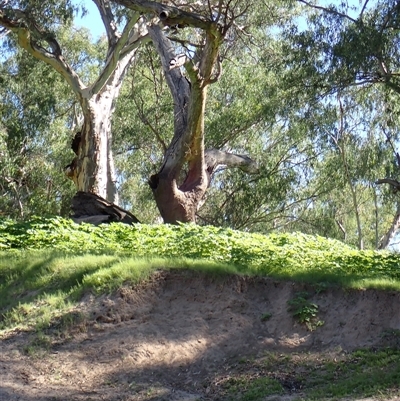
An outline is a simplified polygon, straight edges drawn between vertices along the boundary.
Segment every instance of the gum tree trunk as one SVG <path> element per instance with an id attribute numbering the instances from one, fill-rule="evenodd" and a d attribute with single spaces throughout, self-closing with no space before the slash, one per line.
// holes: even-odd
<path id="1" fill-rule="evenodd" d="M 246 156 L 232 154 L 214 149 L 204 150 L 204 118 L 208 85 L 216 81 L 219 73 L 214 71 L 218 56 L 219 47 L 222 43 L 225 31 L 211 22 L 206 31 L 204 45 L 197 53 L 194 59 L 199 60 L 196 64 L 190 60 L 184 64 L 187 73 L 188 79 L 183 75 L 178 62 L 179 56 L 175 56 L 171 43 L 159 27 L 153 27 L 149 30 L 149 34 L 161 59 L 165 74 L 174 102 L 174 135 L 170 144 L 165 153 L 164 161 L 158 173 L 150 177 L 149 183 L 161 215 L 165 223 L 188 222 L 195 222 L 197 211 L 211 182 L 211 175 L 217 166 L 223 164 L 229 167 L 238 167 L 248 172 L 257 172 L 256 163 Z M 183 170 L 186 170 L 184 179 L 182 177 Z"/>
<path id="2" fill-rule="evenodd" d="M 111 146 L 112 142 L 111 131 L 111 120 L 113 112 L 113 103 L 118 94 L 117 88 L 113 88 L 112 93 L 103 93 L 89 100 L 85 99 L 82 103 L 82 107 L 84 118 L 77 155 L 73 163 L 73 168 L 67 173 L 74 182 L 78 191 L 94 193 L 107 200 L 112 203 L 118 204 L 118 195 L 116 183 L 117 182 Z"/>
<path id="3" fill-rule="evenodd" d="M 391 243 L 391 242 L 395 237 L 399 230 L 400 226 L 400 206 L 397 206 L 397 211 L 394 217 L 391 225 L 388 231 L 383 237 L 380 244 L 379 245 L 378 249 L 387 249 Z"/>

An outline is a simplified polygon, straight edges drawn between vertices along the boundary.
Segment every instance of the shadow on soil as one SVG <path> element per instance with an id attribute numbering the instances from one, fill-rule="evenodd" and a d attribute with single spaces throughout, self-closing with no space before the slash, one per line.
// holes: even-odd
<path id="1" fill-rule="evenodd" d="M 400 343 L 400 293 L 371 290 L 363 291 L 321 288 L 261 278 L 231 277 L 209 277 L 196 272 L 159 272 L 144 284 L 135 287 L 125 286 L 112 295 L 95 298 L 87 294 L 80 309 L 43 333 L 43 343 L 35 344 L 37 333 L 15 333 L 0 344 L 0 400 L 16 401 L 85 400 L 144 400 L 149 401 L 174 400 L 233 400 L 358 399 L 363 396 L 374 396 L 388 391 L 398 395 L 398 388 L 387 388 L 389 382 L 400 383 L 400 353 L 397 349 Z M 301 298 L 307 299 L 303 306 L 315 305 L 314 312 L 303 324 L 294 319 L 294 309 L 289 310 L 289 301 Z M 334 387 L 340 382 L 340 393 L 335 393 Z M 358 349 L 369 349 L 364 351 L 351 352 Z"/>

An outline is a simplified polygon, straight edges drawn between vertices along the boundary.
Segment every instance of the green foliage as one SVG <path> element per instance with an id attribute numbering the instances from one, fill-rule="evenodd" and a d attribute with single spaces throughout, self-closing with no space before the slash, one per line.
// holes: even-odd
<path id="1" fill-rule="evenodd" d="M 296 293 L 294 298 L 288 301 L 289 310 L 293 315 L 300 323 L 305 324 L 310 331 L 314 330 L 318 327 L 323 325 L 325 323 L 317 318 L 318 310 L 318 305 L 309 301 L 308 299 L 310 295 L 308 292 L 299 292 L 301 293 Z"/>
<path id="2" fill-rule="evenodd" d="M 29 218 L 35 214 L 53 214 L 68 215 L 74 184 L 66 178 L 63 169 L 74 157 L 70 146 L 73 122 L 76 112 L 72 91 L 68 87 L 59 74 L 46 64 L 26 55 L 23 50 L 16 50 L 0 64 L 0 75 L 2 82 L 0 89 L 1 104 L 0 111 L 0 213 L 11 218 Z M 65 45 L 63 56 L 68 55 L 69 61 L 85 80 L 92 78 L 96 57 L 101 50 L 101 46 L 90 45 L 88 30 L 74 30 L 63 28 L 58 29 L 58 36 Z M 83 64 L 86 59 L 90 59 L 91 65 L 85 68 Z"/>
<path id="3" fill-rule="evenodd" d="M 10 220 L 0 220 L 0 247 L 5 250 L 10 249 L 48 249 L 65 252 L 69 254 L 115 255 L 152 258 L 186 258 L 211 261 L 234 265 L 246 272 L 252 271 L 257 274 L 269 274 L 283 278 L 293 278 L 306 281 L 312 277 L 317 281 L 333 280 L 343 284 L 349 284 L 354 280 L 363 279 L 367 286 L 367 280 L 381 279 L 396 280 L 400 279 L 400 256 L 394 253 L 373 251 L 358 251 L 338 241 L 299 233 L 271 234 L 267 236 L 208 226 L 184 225 L 143 225 L 139 224 L 130 226 L 117 223 L 95 227 L 87 224 L 77 225 L 71 219 L 56 218 L 37 218 L 30 221 L 21 223 Z"/>
<path id="4" fill-rule="evenodd" d="M 353 396 L 355 393 L 359 396 L 370 397 L 379 394 L 383 395 L 387 392 L 397 387 L 396 383 L 400 380 L 399 369 L 400 357 L 398 349 L 392 349 L 375 350 L 363 349 L 355 351 L 337 362 L 324 363 L 320 368 L 320 372 L 314 371 L 308 381 L 309 390 L 307 392 L 310 400 L 333 399 L 341 399 Z"/>
<path id="5" fill-rule="evenodd" d="M 125 225 L 117 223 L 97 227 L 85 224 L 77 225 L 70 219 L 56 218 L 35 218 L 28 222 L 17 222 L 6 219 L 0 220 L 0 307 L 1 311 L 0 328 L 34 326 L 43 331 L 55 320 L 67 312 L 81 299 L 83 293 L 89 291 L 97 293 L 111 292 L 127 282 L 134 283 L 144 280 L 158 269 L 191 269 L 215 275 L 228 274 L 241 274 L 265 276 L 313 283 L 323 287 L 335 284 L 358 288 L 370 287 L 400 290 L 400 255 L 387 252 L 359 251 L 334 240 L 297 233 L 261 235 L 208 226 L 184 225 Z M 314 330 L 320 323 L 316 316 L 318 307 L 308 300 L 308 295 L 297 295 L 289 305 L 296 318 Z M 259 318 L 264 321 L 271 317 L 266 313 Z"/>
<path id="6" fill-rule="evenodd" d="M 260 320 L 263 322 L 265 322 L 269 320 L 272 316 L 273 315 L 269 312 L 267 312 L 263 314 L 262 315 Z"/>
<path id="7" fill-rule="evenodd" d="M 390 73 L 381 78 L 382 68 L 392 71 L 398 70 L 398 9 L 394 0 L 368 3 L 361 18 L 346 18 L 344 14 L 355 15 L 357 6 L 344 3 L 326 6 L 326 10 L 296 7 L 290 2 L 256 2 L 241 15 L 234 25 L 243 28 L 229 33 L 221 51 L 224 72 L 216 84 L 209 87 L 205 118 L 206 146 L 248 155 L 259 162 L 259 174 L 249 175 L 239 170 L 218 168 L 197 217 L 199 223 L 267 233 L 271 231 L 299 231 L 338 239 L 355 246 L 360 236 L 367 249 L 376 248 L 380 239 L 387 231 L 396 210 L 394 196 L 387 188 L 376 189 L 373 184 L 379 178 L 397 176 L 392 145 L 382 133 L 387 133 L 394 145 L 398 139 L 398 75 Z M 26 219 L 35 214 L 54 214 L 67 215 L 73 186 L 61 172 L 73 157 L 69 144 L 79 108 L 72 100 L 73 95 L 59 75 L 48 66 L 17 50 L 16 38 L 11 34 L 5 38 L 9 49 L 4 55 L 0 69 L 0 196 L 0 212 L 3 216 Z M 146 180 L 160 168 L 164 153 L 174 131 L 173 104 L 159 58 L 151 44 L 139 48 L 129 75 L 124 82 L 113 119 L 113 144 L 122 207 L 134 209 L 141 222 L 155 223 L 159 215 Z M 93 44 L 88 30 L 70 27 L 71 18 L 82 8 L 66 0 L 59 3 L 52 1 L 28 1 L 20 4 L 21 9 L 28 8 L 37 22 L 56 35 L 66 59 L 85 84 L 93 82 L 105 60 L 107 44 L 105 37 Z M 346 113 L 344 139 L 338 146 L 331 138 L 338 138 L 338 109 L 336 98 L 325 96 L 340 89 Z M 339 149 L 346 150 L 347 173 Z M 357 202 L 351 202 L 350 184 L 356 193 Z M 361 221 L 362 231 L 356 226 L 356 211 Z M 186 28 L 178 34 L 190 41 Z M 295 13 L 303 19 L 303 24 L 293 17 Z M 16 6 L 17 2 L 11 0 L 6 7 Z M 344 89 L 356 83 L 356 88 Z"/>
<path id="8" fill-rule="evenodd" d="M 315 154 L 320 154 L 308 164 L 305 177 L 309 182 L 307 188 L 298 192 L 296 199 L 313 199 L 308 203 L 300 203 L 290 222 L 278 215 L 286 229 L 318 234 L 342 240 L 349 244 L 361 246 L 362 242 L 365 248 L 378 248 L 380 240 L 388 230 L 396 210 L 397 201 L 389 189 L 382 186 L 377 188 L 374 184 L 378 179 L 386 177 L 397 177 L 399 168 L 396 158 L 399 125 L 397 99 L 399 92 L 399 79 L 389 71 L 398 70 L 399 50 L 398 8 L 396 2 L 392 0 L 361 3 L 334 2 L 304 7 L 302 24 L 295 23 L 281 33 L 285 39 L 281 42 L 286 54 L 287 71 L 283 76 L 283 82 L 293 95 L 289 104 L 298 110 L 308 124 L 307 135 L 314 133 Z M 302 104 L 300 111 L 294 103 Z"/>

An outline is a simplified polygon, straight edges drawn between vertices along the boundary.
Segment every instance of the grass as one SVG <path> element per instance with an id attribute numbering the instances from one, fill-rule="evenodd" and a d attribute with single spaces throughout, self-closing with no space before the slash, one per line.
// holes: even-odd
<path id="1" fill-rule="evenodd" d="M 278 394 L 284 394 L 284 389 L 278 380 L 267 376 L 254 378 L 244 375 L 245 376 L 232 377 L 225 381 L 224 385 L 226 392 L 232 399 L 236 399 L 242 401 L 254 401 L 261 400 L 268 396 Z"/>
<path id="2" fill-rule="evenodd" d="M 157 269 L 188 269 L 202 271 L 211 274 L 240 274 L 272 277 L 278 279 L 311 283 L 321 288 L 334 285 L 351 288 L 375 288 L 400 291 L 400 256 L 394 253 L 355 250 L 337 241 L 297 233 L 291 234 L 272 234 L 268 236 L 212 227 L 201 227 L 192 225 L 160 226 L 114 224 L 98 227 L 87 225 L 76 225 L 70 220 L 58 218 L 38 218 L 28 222 L 19 223 L 9 220 L 0 220 L 0 269 L 0 330 L 45 326 L 55 317 L 73 309 L 84 293 L 90 291 L 98 294 L 115 290 L 126 282 L 135 283 L 146 278 Z M 308 305 L 303 305 L 299 312 L 304 311 Z"/>
<path id="3" fill-rule="evenodd" d="M 146 279 L 154 272 L 161 269 L 188 269 L 205 272 L 216 275 L 239 273 L 234 267 L 213 261 L 181 259 L 163 259 L 159 258 L 149 259 L 122 256 L 100 255 L 83 255 L 75 256 L 47 250 L 29 250 L 9 253 L 5 252 L 0 253 L 0 309 L 1 313 L 0 324 L 0 332 L 8 329 L 27 329 L 31 327 L 38 329 L 50 325 L 51 320 L 60 316 L 76 307 L 83 294 L 90 291 L 95 294 L 110 293 L 118 288 L 124 283 L 129 282 L 134 284 Z"/>
<path id="4" fill-rule="evenodd" d="M 261 401 L 272 395 L 291 394 L 294 400 L 310 401 L 323 400 L 345 400 L 357 399 L 374 396 L 383 399 L 400 394 L 398 384 L 400 380 L 400 349 L 388 349 L 378 350 L 361 349 L 350 353 L 346 353 L 339 350 L 328 354 L 299 353 L 285 354 L 270 352 L 263 357 L 240 363 L 240 365 L 230 367 L 229 374 L 222 378 L 217 377 L 210 385 L 215 387 L 218 382 L 219 399 L 234 401 Z"/>

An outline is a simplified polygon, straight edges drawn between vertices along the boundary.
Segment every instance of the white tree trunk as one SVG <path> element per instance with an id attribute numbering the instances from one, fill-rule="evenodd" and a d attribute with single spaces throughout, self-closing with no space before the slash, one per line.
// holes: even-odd
<path id="1" fill-rule="evenodd" d="M 117 185 L 117 176 L 115 168 L 112 150 L 112 132 L 111 123 L 112 117 L 115 107 L 115 101 L 119 95 L 123 79 L 134 53 L 120 61 L 101 92 L 93 95 L 88 99 L 82 97 L 81 104 L 84 116 L 84 121 L 81 136 L 81 141 L 75 168 L 72 178 L 77 186 L 77 190 L 81 191 L 94 193 L 114 204 L 118 205 L 119 201 Z M 91 93 L 88 90 L 86 94 Z"/>
<path id="2" fill-rule="evenodd" d="M 103 95 L 93 98 L 84 104 L 84 123 L 82 129 L 81 140 L 74 179 L 78 191 L 90 192 L 98 195 L 113 203 L 118 203 L 118 199 L 116 183 L 116 176 L 111 147 L 111 128 L 112 106 L 112 97 Z"/>
<path id="3" fill-rule="evenodd" d="M 392 223 L 387 233 L 383 237 L 379 246 L 379 249 L 387 249 L 389 246 L 391 242 L 397 233 L 400 227 L 400 206 L 398 206 L 396 214 L 393 219 Z"/>

